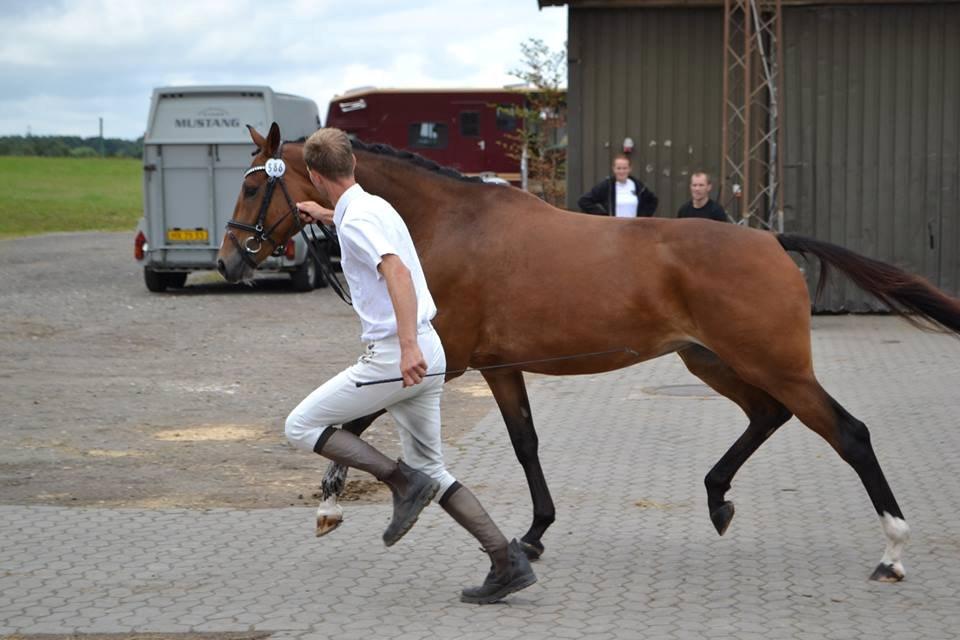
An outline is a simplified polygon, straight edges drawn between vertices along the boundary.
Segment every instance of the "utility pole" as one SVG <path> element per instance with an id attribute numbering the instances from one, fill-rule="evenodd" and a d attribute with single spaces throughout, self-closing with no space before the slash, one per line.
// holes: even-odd
<path id="1" fill-rule="evenodd" d="M 100 156 L 102 159 L 105 155 L 105 150 L 103 132 L 103 117 L 99 117 L 99 135 L 100 141 L 99 139 L 100 149 Z"/>
<path id="2" fill-rule="evenodd" d="M 721 191 L 721 203 L 727 211 L 734 212 L 741 224 L 750 224 L 752 219 L 767 228 L 783 232 L 783 121 L 781 0 L 724 0 L 724 56 Z"/>

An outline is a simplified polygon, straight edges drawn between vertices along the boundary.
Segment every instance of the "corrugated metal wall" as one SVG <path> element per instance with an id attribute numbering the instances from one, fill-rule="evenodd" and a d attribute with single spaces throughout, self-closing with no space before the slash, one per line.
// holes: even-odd
<path id="1" fill-rule="evenodd" d="M 829 241 L 923 275 L 952 294 L 960 294 L 960 157 L 957 150 L 960 125 L 960 5 L 936 5 L 784 8 L 785 196 L 787 229 Z M 882 307 L 839 277 L 817 308 L 835 310 L 868 310 Z"/>
<path id="2" fill-rule="evenodd" d="M 717 9 L 595 10 L 570 8 L 568 16 L 570 70 L 568 104 L 569 112 L 568 207 L 575 210 L 578 197 L 610 172 L 611 158 L 621 150 L 624 137 L 631 137 L 637 145 L 632 155 L 634 175 L 654 191 L 660 199 L 657 216 L 672 217 L 688 198 L 689 173 L 700 167 L 717 175 L 720 167 L 722 72 L 722 11 Z"/>
<path id="3" fill-rule="evenodd" d="M 785 197 L 787 229 L 830 241 L 923 275 L 954 296 L 960 293 L 960 4 L 940 4 L 788 7 L 784 9 L 784 71 Z M 569 8 L 570 89 L 569 100 L 568 206 L 575 209 L 578 196 L 609 172 L 610 159 L 627 135 L 635 139 L 634 172 L 661 197 L 657 216 L 672 217 L 687 197 L 688 172 L 698 166 L 716 174 L 720 166 L 722 102 L 722 11 L 717 9 L 581 9 Z M 839 277 L 816 308 L 823 310 L 867 310 L 881 307 Z"/>

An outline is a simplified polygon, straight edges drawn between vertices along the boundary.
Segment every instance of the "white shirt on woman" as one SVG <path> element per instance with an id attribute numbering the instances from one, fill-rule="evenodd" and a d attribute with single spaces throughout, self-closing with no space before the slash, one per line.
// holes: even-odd
<path id="1" fill-rule="evenodd" d="M 636 217 L 637 213 L 639 200 L 636 191 L 636 184 L 628 178 L 624 182 L 614 181 L 616 190 L 615 198 L 616 206 L 615 217 Z"/>

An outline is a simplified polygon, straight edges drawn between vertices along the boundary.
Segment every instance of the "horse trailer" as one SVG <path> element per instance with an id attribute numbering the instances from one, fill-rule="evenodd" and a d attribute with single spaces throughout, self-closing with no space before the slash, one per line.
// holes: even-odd
<path id="1" fill-rule="evenodd" d="M 307 98 L 276 92 L 265 86 L 191 86 L 156 88 L 153 92 L 144 140 L 143 213 L 135 240 L 135 258 L 142 265 L 146 287 L 153 292 L 183 286 L 189 272 L 216 269 L 216 256 L 235 206 L 243 174 L 250 165 L 252 153 L 256 151 L 246 124 L 264 132 L 275 120 L 289 140 L 311 135 L 320 125 L 317 104 Z M 264 271 L 290 273 L 295 290 L 307 291 L 324 284 L 302 237 L 296 234 L 279 255 L 270 256 L 259 268 Z"/>
<path id="2" fill-rule="evenodd" d="M 526 92 L 521 90 L 499 89 L 380 89 L 369 87 L 349 91 L 331 99 L 326 117 L 326 126 L 339 128 L 362 141 L 370 143 L 384 143 L 399 149 L 411 151 L 468 175 L 488 176 L 519 184 L 521 180 L 521 161 L 510 154 L 509 147 L 517 141 L 522 122 L 517 111 L 526 105 Z"/>

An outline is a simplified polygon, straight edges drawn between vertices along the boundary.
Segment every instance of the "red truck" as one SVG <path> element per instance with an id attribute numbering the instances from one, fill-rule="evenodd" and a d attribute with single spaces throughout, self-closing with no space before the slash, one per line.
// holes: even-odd
<path id="1" fill-rule="evenodd" d="M 509 154 L 508 147 L 522 122 L 514 110 L 525 104 L 525 92 L 521 90 L 497 89 L 387 89 L 364 88 L 352 90 L 331 100 L 324 125 L 339 128 L 367 143 L 382 143 L 418 154 L 468 175 L 494 175 L 517 185 L 521 179 L 520 159 Z"/>

